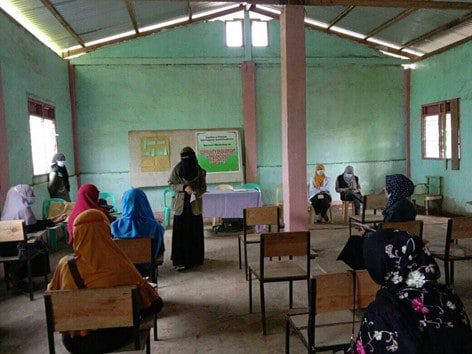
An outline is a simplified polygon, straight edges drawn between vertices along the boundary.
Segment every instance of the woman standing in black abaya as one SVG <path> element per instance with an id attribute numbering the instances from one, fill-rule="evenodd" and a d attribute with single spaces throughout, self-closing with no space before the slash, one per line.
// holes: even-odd
<path id="1" fill-rule="evenodd" d="M 181 161 L 174 168 L 169 180 L 169 187 L 176 192 L 173 209 L 174 213 L 172 241 L 172 250 L 171 259 L 175 267 L 179 270 L 192 268 L 194 266 L 203 264 L 204 260 L 204 236 L 202 210 L 202 196 L 206 191 L 206 171 L 199 166 L 194 150 L 189 147 L 185 147 L 181 152 Z"/>

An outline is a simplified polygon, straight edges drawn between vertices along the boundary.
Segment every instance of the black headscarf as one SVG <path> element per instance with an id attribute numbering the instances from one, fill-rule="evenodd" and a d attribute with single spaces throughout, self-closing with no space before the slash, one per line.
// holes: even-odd
<path id="1" fill-rule="evenodd" d="M 414 185 L 412 181 L 408 178 L 402 174 L 395 174 L 386 176 L 386 190 L 389 195 L 388 202 L 384 209 L 387 209 L 397 202 L 402 199 L 409 198 L 414 192 Z"/>
<path id="2" fill-rule="evenodd" d="M 364 258 L 367 269 L 373 280 L 381 285 L 375 301 L 369 305 L 362 323 L 357 340 L 352 352 L 361 354 L 368 353 L 384 353 L 388 352 L 406 354 L 421 354 L 425 353 L 458 354 L 472 353 L 472 345 L 470 341 L 472 335 L 469 320 L 460 299 L 448 289 L 437 282 L 440 276 L 440 269 L 420 238 L 399 230 L 385 229 L 371 234 L 364 242 Z"/>
<path id="3" fill-rule="evenodd" d="M 191 147 L 186 147 L 182 149 L 180 154 L 181 158 L 181 168 L 178 175 L 188 181 L 190 181 L 196 178 L 198 174 L 198 169 L 199 167 L 195 152 Z"/>
<path id="4" fill-rule="evenodd" d="M 64 165 L 63 167 L 58 166 L 57 161 L 61 161 L 65 160 L 65 155 L 62 153 L 57 153 L 53 156 L 51 166 L 51 172 L 54 172 L 58 174 L 62 177 L 64 185 L 67 191 L 70 191 L 69 175 L 67 169 Z"/>

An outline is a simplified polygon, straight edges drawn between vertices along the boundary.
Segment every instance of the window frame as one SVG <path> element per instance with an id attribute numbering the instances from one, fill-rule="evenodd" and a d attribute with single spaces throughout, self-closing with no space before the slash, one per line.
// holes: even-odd
<path id="1" fill-rule="evenodd" d="M 57 124 L 55 114 L 55 108 L 53 105 L 45 103 L 34 98 L 28 97 L 28 125 L 30 136 L 30 149 L 29 149 L 31 156 L 32 168 L 33 172 L 32 173 L 33 179 L 44 177 L 49 175 L 49 172 L 41 174 L 34 174 L 34 164 L 32 150 L 30 118 L 32 115 L 40 118 L 49 120 L 53 122 L 54 128 L 56 135 L 55 137 L 56 141 L 57 151 L 59 151 L 59 143 L 57 137 Z"/>
<path id="2" fill-rule="evenodd" d="M 460 138 L 460 114 L 459 105 L 460 99 L 456 98 L 427 104 L 421 106 L 421 125 L 422 155 L 422 160 L 440 160 L 451 161 L 451 166 L 453 170 L 458 170 L 459 166 L 461 145 Z M 426 157 L 426 134 L 425 117 L 434 115 L 438 115 L 439 135 L 439 157 Z M 451 156 L 449 159 L 446 155 L 446 149 L 444 145 L 446 140 L 445 134 L 446 126 L 446 117 L 448 113 L 451 115 Z"/>

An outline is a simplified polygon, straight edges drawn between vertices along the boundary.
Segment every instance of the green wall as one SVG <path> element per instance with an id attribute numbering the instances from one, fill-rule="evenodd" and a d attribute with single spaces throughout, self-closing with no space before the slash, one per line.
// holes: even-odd
<path id="1" fill-rule="evenodd" d="M 470 42 L 438 55 L 427 59 L 418 63 L 416 69 L 412 70 L 411 123 L 411 152 L 412 176 L 415 182 L 424 182 L 425 175 L 443 176 L 443 194 L 445 198 L 443 205 L 445 210 L 452 213 L 463 214 L 471 212 L 471 207 L 465 203 L 472 200 L 472 187 L 469 182 L 472 171 L 472 161 L 470 155 L 472 148 L 472 53 L 472 45 Z M 446 161 L 422 159 L 421 150 L 421 105 L 454 98 L 460 98 L 460 116 L 461 154 L 460 171 L 451 171 L 450 165 L 446 168 Z"/>
<path id="2" fill-rule="evenodd" d="M 10 183 L 14 185 L 21 183 L 34 184 L 35 191 L 39 201 L 48 196 L 45 179 L 37 178 L 33 179 L 33 175 L 27 102 L 28 96 L 50 104 L 55 106 L 57 138 L 60 151 L 66 155 L 70 174 L 74 175 L 70 105 L 67 72 L 67 63 L 59 57 L 1 11 L 0 12 L 0 66 L 4 97 L 6 123 L 7 127 Z M 38 217 L 40 208 L 39 202 L 35 207 Z M 72 186 L 76 185 L 75 178 L 71 178 Z"/>
<path id="3" fill-rule="evenodd" d="M 224 23 L 217 21 L 192 25 L 101 49 L 72 60 L 76 70 L 76 80 L 82 181 L 97 184 L 101 190 L 112 191 L 119 197 L 129 186 L 129 163 L 127 134 L 129 130 L 242 127 L 242 108 L 240 66 L 245 57 L 244 48 L 226 48 L 224 40 Z M 307 179 L 317 161 L 327 162 L 327 173 L 334 178 L 343 171 L 345 164 L 354 164 L 366 192 L 380 191 L 386 174 L 404 172 L 404 109 L 402 85 L 402 70 L 398 61 L 384 56 L 377 51 L 355 43 L 307 29 L 307 132 L 308 154 Z M 274 187 L 281 182 L 281 140 L 279 26 L 278 21 L 270 21 L 269 48 L 253 48 L 247 55 L 256 62 L 258 169 L 265 202 L 274 202 Z M 161 188 L 148 188 L 147 192 L 155 209 L 162 209 Z"/>

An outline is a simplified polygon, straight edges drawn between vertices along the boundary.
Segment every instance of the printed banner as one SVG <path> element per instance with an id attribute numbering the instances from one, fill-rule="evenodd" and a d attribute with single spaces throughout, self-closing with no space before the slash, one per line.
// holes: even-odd
<path id="1" fill-rule="evenodd" d="M 147 137 L 141 137 L 141 172 L 162 172 L 170 170 L 170 159 L 169 136 L 149 136 Z"/>
<path id="2" fill-rule="evenodd" d="M 208 172 L 206 173 L 225 172 L 232 172 L 239 171 L 240 167 L 240 161 L 237 132 L 217 131 L 196 133 L 197 147 L 197 156 L 200 166 Z"/>

